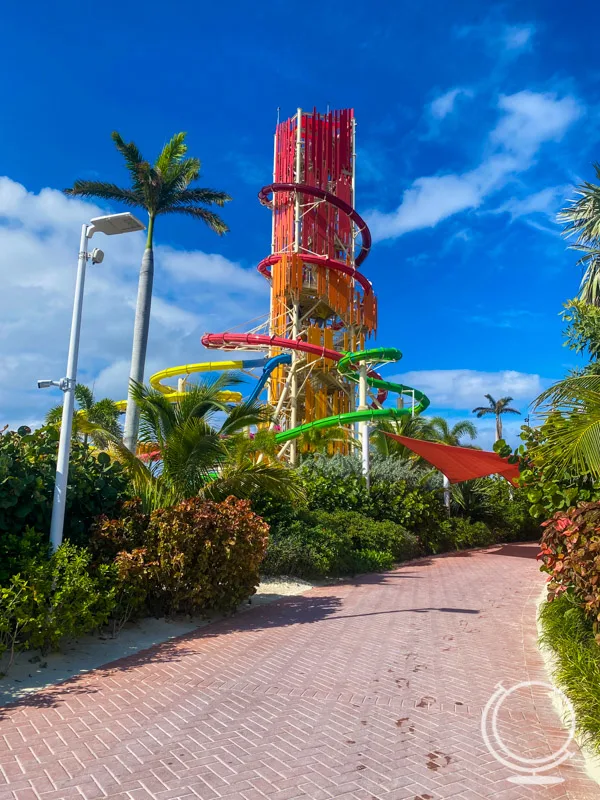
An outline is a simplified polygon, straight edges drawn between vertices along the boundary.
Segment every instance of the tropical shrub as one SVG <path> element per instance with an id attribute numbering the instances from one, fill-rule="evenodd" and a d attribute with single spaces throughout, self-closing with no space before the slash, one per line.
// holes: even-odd
<path id="1" fill-rule="evenodd" d="M 36 552 L 43 552 L 50 523 L 59 434 L 56 426 L 50 425 L 26 435 L 8 431 L 0 434 L 0 585 L 21 568 L 24 561 Z M 95 454 L 81 442 L 73 439 L 71 452 L 65 523 L 65 538 L 81 546 L 87 542 L 89 528 L 94 518 L 101 513 L 113 514 L 120 502 L 127 494 L 129 484 L 121 465 L 102 452 Z"/>
<path id="2" fill-rule="evenodd" d="M 27 573 L 13 575 L 0 590 L 0 655 L 9 650 L 9 661 L 18 649 L 39 649 L 45 652 L 56 649 L 63 638 L 70 638 L 90 632 L 107 622 L 115 605 L 115 569 L 105 564 L 93 569 L 91 563 L 91 553 L 66 541 L 49 559 L 29 562 Z"/>
<path id="3" fill-rule="evenodd" d="M 124 597 L 124 603 L 135 604 L 143 602 L 149 612 L 156 615 L 179 613 L 194 614 L 210 610 L 231 611 L 254 592 L 259 582 L 259 566 L 264 555 L 269 529 L 267 524 L 251 510 L 250 502 L 231 497 L 220 504 L 195 497 L 145 515 L 138 501 L 125 505 L 123 517 L 115 520 L 100 517 L 93 531 L 93 548 L 100 558 L 113 559 L 122 584 L 134 584 L 137 588 L 137 597 Z"/>
<path id="4" fill-rule="evenodd" d="M 446 541 L 452 544 L 453 549 L 461 549 L 481 547 L 485 547 L 493 544 L 498 541 L 496 536 L 484 522 L 474 522 L 468 519 L 457 517 L 446 521 L 443 527 L 446 534 Z"/>
<path id="5" fill-rule="evenodd" d="M 600 502 L 583 503 L 578 507 L 556 512 L 553 517 L 542 524 L 544 530 L 541 542 L 540 556 L 542 563 L 541 570 L 549 574 L 548 591 L 548 599 L 551 600 L 569 590 L 591 620 L 596 634 L 600 634 Z"/>
<path id="6" fill-rule="evenodd" d="M 540 622 L 542 631 L 541 642 L 553 652 L 553 675 L 557 685 L 567 694 L 574 707 L 578 735 L 600 755 L 600 648 L 594 634 L 591 620 L 576 603 L 571 592 L 567 591 L 550 603 L 544 603 L 540 610 Z"/>
<path id="7" fill-rule="evenodd" d="M 550 431 L 557 423 L 557 418 L 548 419 L 540 428 L 522 427 L 520 438 L 524 443 L 513 450 L 502 439 L 493 447 L 502 457 L 508 457 L 509 462 L 520 464 L 520 484 L 529 503 L 529 514 L 535 521 L 547 519 L 558 510 L 566 510 L 582 502 L 592 502 L 600 499 L 600 484 L 589 474 L 573 468 L 565 467 L 558 470 L 552 456 L 551 439 Z"/>
<path id="8" fill-rule="evenodd" d="M 390 521 L 377 521 L 356 512 L 341 511 L 333 512 L 318 511 L 304 514 L 290 525 L 278 527 L 273 530 L 262 569 L 267 574 L 284 574 L 307 578 L 344 575 L 381 569 L 389 569 L 395 562 L 413 557 L 420 552 L 418 540 L 401 526 Z"/>

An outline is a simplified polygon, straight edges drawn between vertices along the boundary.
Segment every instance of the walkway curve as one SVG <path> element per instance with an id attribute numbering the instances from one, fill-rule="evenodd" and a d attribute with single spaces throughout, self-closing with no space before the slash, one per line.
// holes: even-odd
<path id="1" fill-rule="evenodd" d="M 106 797 L 123 800 L 214 800 L 330 800 L 475 800 L 479 798 L 592 800 L 600 791 L 583 773 L 580 754 L 554 772 L 565 781 L 555 786 L 519 786 L 506 780 L 511 773 L 494 760 L 482 743 L 480 713 L 500 680 L 507 687 L 525 680 L 546 680 L 536 645 L 535 605 L 544 583 L 535 563 L 536 545 L 505 545 L 484 550 L 420 560 L 385 574 L 368 576 L 263 606 L 117 662 L 40 693 L 0 712 L 0 800 L 53 800 Z M 511 745 L 524 755 L 543 755 L 563 743 L 564 730 L 549 701 L 538 698 L 535 708 L 525 703 L 500 721 Z"/>

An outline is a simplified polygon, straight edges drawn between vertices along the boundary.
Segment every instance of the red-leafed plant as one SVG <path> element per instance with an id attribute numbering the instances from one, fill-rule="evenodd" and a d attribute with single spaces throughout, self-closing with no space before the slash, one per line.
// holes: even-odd
<path id="1" fill-rule="evenodd" d="M 558 512 L 550 519 L 543 523 L 544 530 L 541 542 L 541 549 L 538 557 L 543 563 L 541 570 L 549 574 L 548 585 L 548 599 L 551 600 L 569 589 L 575 600 L 592 620 L 596 635 L 600 630 L 600 502 L 589 502 L 568 510 Z"/>

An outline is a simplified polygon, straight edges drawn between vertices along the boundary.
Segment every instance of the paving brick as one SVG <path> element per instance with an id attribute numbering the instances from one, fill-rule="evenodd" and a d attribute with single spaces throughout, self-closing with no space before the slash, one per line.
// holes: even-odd
<path id="1" fill-rule="evenodd" d="M 506 781 L 511 771 L 494 760 L 481 738 L 481 712 L 500 680 L 507 687 L 523 680 L 546 680 L 536 643 L 535 602 L 544 581 L 533 558 L 535 545 L 511 545 L 413 562 L 389 573 L 358 578 L 345 584 L 315 589 L 300 597 L 288 598 L 157 646 L 31 696 L 0 713 L 0 799 L 5 800 L 64 800 L 101 797 L 123 800 L 261 800 L 332 800 L 475 800 L 492 797 L 502 800 L 589 800 L 600 797 L 600 788 L 585 776 L 580 755 L 573 745 L 574 758 L 554 772 L 565 780 L 556 787 L 520 787 Z M 548 697 L 523 693 L 498 714 L 505 742 L 522 754 L 546 755 L 563 742 L 564 732 Z"/>

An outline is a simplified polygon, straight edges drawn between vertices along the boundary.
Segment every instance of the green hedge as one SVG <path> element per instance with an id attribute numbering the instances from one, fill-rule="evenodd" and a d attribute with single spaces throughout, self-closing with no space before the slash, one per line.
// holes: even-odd
<path id="1" fill-rule="evenodd" d="M 391 568 L 395 562 L 416 556 L 421 552 L 417 538 L 401 526 L 391 521 L 376 521 L 356 512 L 334 512 L 306 512 L 289 524 L 272 529 L 272 533 L 262 567 L 264 574 L 296 576 L 306 578 L 346 575 Z"/>
<path id="2" fill-rule="evenodd" d="M 594 633 L 592 621 L 579 605 L 579 601 L 569 591 L 551 601 L 544 603 L 540 610 L 540 621 L 542 632 L 541 641 L 553 652 L 555 659 L 553 674 L 558 686 L 564 691 L 571 701 L 575 710 L 577 730 L 581 737 L 600 756 L 600 648 Z"/>
<path id="3" fill-rule="evenodd" d="M 59 434 L 56 426 L 45 426 L 30 434 L 22 436 L 10 431 L 0 434 L 0 585 L 4 585 L 10 576 L 21 570 L 33 555 L 43 555 L 47 549 L 55 476 Z M 102 513 L 111 515 L 116 512 L 129 489 L 128 479 L 119 463 L 111 460 L 106 453 L 95 454 L 79 440 L 72 439 L 64 532 L 66 539 L 78 545 L 87 545 L 90 527 L 95 517 Z"/>

